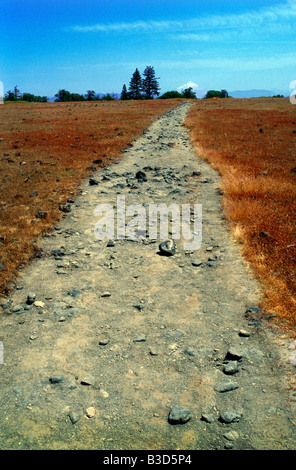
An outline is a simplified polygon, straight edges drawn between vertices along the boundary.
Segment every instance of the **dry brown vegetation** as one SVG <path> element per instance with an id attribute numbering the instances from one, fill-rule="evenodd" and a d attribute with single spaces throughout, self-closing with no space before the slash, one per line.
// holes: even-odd
<path id="1" fill-rule="evenodd" d="M 290 104 L 289 99 L 277 98 L 262 98 L 243 100 L 234 99 L 214 100 L 200 100 L 192 107 L 187 120 L 187 126 L 191 129 L 193 142 L 199 154 L 213 165 L 222 176 L 223 208 L 234 235 L 242 244 L 242 252 L 245 258 L 253 267 L 264 287 L 265 293 L 262 306 L 266 313 L 276 315 L 276 319 L 293 329 L 296 325 L 296 157 L 295 149 L 296 137 L 296 107 Z"/>
<path id="2" fill-rule="evenodd" d="M 55 226 L 63 214 L 62 208 L 69 198 L 74 198 L 81 181 L 95 170 L 121 157 L 121 153 L 157 116 L 179 104 L 181 100 L 151 100 L 136 102 L 60 103 L 24 103 L 6 104 L 0 107 L 1 122 L 0 129 L 0 294 L 6 294 L 13 282 L 17 282 L 17 274 L 19 267 L 31 260 L 38 245 L 38 238 Z M 223 208 L 234 235 L 242 244 L 243 255 L 254 268 L 265 288 L 264 309 L 294 328 L 296 324 L 296 285 L 295 281 L 296 265 L 296 163 L 295 152 L 296 130 L 296 107 L 290 104 L 289 99 L 264 98 L 244 100 L 197 100 L 191 109 L 186 124 L 192 132 L 192 139 L 199 154 L 211 163 L 221 173 L 224 196 Z"/>
<path id="3" fill-rule="evenodd" d="M 0 107 L 1 124 L 0 129 L 0 294 L 6 294 L 17 280 L 17 273 L 20 266 L 31 260 L 35 253 L 39 237 L 51 229 L 63 215 L 62 206 L 77 193 L 79 182 L 97 169 L 121 157 L 121 151 L 129 146 L 130 142 L 141 134 L 146 127 L 158 116 L 180 103 L 180 100 L 148 100 L 150 101 L 74 103 L 23 103 L 5 104 Z"/>

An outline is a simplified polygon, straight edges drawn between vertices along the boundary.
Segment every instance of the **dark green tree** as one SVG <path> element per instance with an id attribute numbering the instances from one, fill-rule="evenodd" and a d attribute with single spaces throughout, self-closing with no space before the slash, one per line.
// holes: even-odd
<path id="1" fill-rule="evenodd" d="M 22 98 L 25 101 L 29 102 L 33 102 L 35 98 L 34 94 L 28 93 L 23 93 Z"/>
<path id="2" fill-rule="evenodd" d="M 124 83 L 121 94 L 121 98 L 119 99 L 124 100 L 128 100 L 129 97 L 126 86 Z"/>
<path id="3" fill-rule="evenodd" d="M 84 101 L 86 100 L 84 96 L 82 94 L 76 93 L 71 93 L 71 100 L 74 101 Z"/>
<path id="4" fill-rule="evenodd" d="M 228 94 L 227 90 L 223 90 L 219 91 L 215 90 L 209 90 L 206 95 L 205 98 L 208 99 L 216 97 L 221 98 L 228 98 L 229 95 Z"/>
<path id="5" fill-rule="evenodd" d="M 16 99 L 20 99 L 21 97 L 21 95 L 19 90 L 16 85 L 14 88 L 14 94 Z"/>
<path id="6" fill-rule="evenodd" d="M 9 90 L 5 93 L 4 100 L 7 101 L 17 101 L 17 99 L 13 91 Z"/>
<path id="7" fill-rule="evenodd" d="M 49 99 L 45 96 L 37 96 L 33 94 L 27 92 L 22 94 L 22 99 L 23 101 L 32 102 L 47 102 L 48 100 Z"/>
<path id="8" fill-rule="evenodd" d="M 221 92 L 216 90 L 208 90 L 206 94 L 205 98 L 208 99 L 215 97 L 221 97 Z"/>
<path id="9" fill-rule="evenodd" d="M 57 94 L 54 96 L 58 99 L 54 100 L 57 102 L 65 102 L 72 101 L 72 94 L 68 91 L 64 89 L 60 90 L 59 90 Z"/>
<path id="10" fill-rule="evenodd" d="M 160 89 L 158 81 L 160 79 L 155 77 L 155 72 L 154 67 L 150 66 L 146 66 L 146 67 L 143 73 L 142 88 L 144 95 L 145 99 L 153 99 L 155 95 L 156 96 L 159 96 L 159 91 Z"/>
<path id="11" fill-rule="evenodd" d="M 103 95 L 101 99 L 103 101 L 113 101 L 115 100 L 114 95 L 113 97 L 110 93 L 106 93 L 108 94 Z"/>
<path id="12" fill-rule="evenodd" d="M 87 90 L 87 92 L 85 96 L 86 100 L 89 101 L 94 101 L 96 98 L 95 91 L 91 90 Z"/>
<path id="13" fill-rule="evenodd" d="M 182 98 L 191 99 L 196 99 L 196 94 L 191 90 L 193 90 L 192 87 L 188 87 L 190 88 L 187 88 L 183 90 L 182 91 L 181 96 L 182 94 Z"/>
<path id="14" fill-rule="evenodd" d="M 142 80 L 141 75 L 137 67 L 135 71 L 133 74 L 129 84 L 129 94 L 131 99 L 138 100 L 143 98 L 142 93 Z"/>
<path id="15" fill-rule="evenodd" d="M 17 86 L 15 86 L 13 91 L 10 90 L 6 92 L 5 97 L 4 95 L 4 100 L 7 101 L 16 101 L 20 99 L 21 99 L 21 94 Z"/>

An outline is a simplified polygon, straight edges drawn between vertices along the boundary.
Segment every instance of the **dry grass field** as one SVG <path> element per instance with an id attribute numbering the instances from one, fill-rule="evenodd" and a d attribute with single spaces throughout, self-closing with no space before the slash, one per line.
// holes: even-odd
<path id="1" fill-rule="evenodd" d="M 187 125 L 192 132 L 192 139 L 198 153 L 216 168 L 222 176 L 223 207 L 225 215 L 230 224 L 234 237 L 241 242 L 243 256 L 253 267 L 264 287 L 265 297 L 262 306 L 266 313 L 273 315 L 288 327 L 294 329 L 296 324 L 296 107 L 290 104 L 289 99 L 277 98 L 261 98 L 244 100 L 231 99 L 217 100 L 200 100 L 192 107 L 187 120 Z"/>
<path id="2" fill-rule="evenodd" d="M 179 104 L 180 100 L 150 100 L 130 102 L 44 103 L 6 103 L 0 107 L 0 272 L 0 295 L 5 296 L 17 280 L 17 273 L 20 267 L 32 259 L 35 253 L 39 237 L 50 230 L 62 216 L 65 203 L 75 196 L 80 181 L 92 173 L 94 169 L 100 168 L 121 157 L 121 151 L 129 146 L 132 140 L 139 136 L 159 115 Z"/>
<path id="3" fill-rule="evenodd" d="M 38 244 L 38 239 L 56 225 L 64 213 L 63 208 L 67 201 L 75 196 L 81 181 L 95 170 L 121 158 L 122 152 L 159 115 L 179 104 L 181 100 L 152 100 L 129 102 L 57 103 L 25 103 L 5 104 L 0 107 L 0 288 L 0 295 L 5 296 L 16 281 L 19 268 L 34 257 Z M 201 100 L 194 101 L 186 123 L 192 134 L 192 139 L 198 153 L 212 164 L 221 173 L 224 196 L 223 209 L 235 238 L 241 242 L 243 255 L 254 268 L 265 288 L 264 310 L 293 328 L 296 324 L 296 156 L 296 107 L 291 105 L 288 99 L 276 98 L 247 99 Z"/>

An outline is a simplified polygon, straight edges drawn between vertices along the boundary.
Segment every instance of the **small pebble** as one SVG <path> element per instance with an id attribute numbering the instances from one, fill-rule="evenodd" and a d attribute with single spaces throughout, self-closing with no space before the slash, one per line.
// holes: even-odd
<path id="1" fill-rule="evenodd" d="M 103 345 L 104 346 L 108 344 L 109 342 L 109 338 L 103 338 L 105 339 L 101 339 L 99 342 L 99 345 Z"/>
<path id="2" fill-rule="evenodd" d="M 84 385 L 94 385 L 95 383 L 95 378 L 92 376 L 86 376 L 88 377 L 84 377 L 81 381 L 81 384 Z"/>
<path id="3" fill-rule="evenodd" d="M 173 240 L 168 240 L 164 242 L 163 242 L 159 245 L 159 249 L 162 254 L 166 256 L 171 256 L 175 255 L 176 251 L 176 249 L 175 244 Z"/>
<path id="4" fill-rule="evenodd" d="M 34 303 L 36 299 L 36 297 L 35 293 L 29 293 L 27 297 L 27 304 L 30 305 Z"/>
<path id="5" fill-rule="evenodd" d="M 146 341 L 146 336 L 145 334 L 141 334 L 137 336 L 134 340 L 134 342 L 142 342 Z"/>
<path id="6" fill-rule="evenodd" d="M 227 374 L 231 375 L 235 374 L 239 372 L 239 367 L 238 369 L 237 361 L 229 361 L 228 363 L 224 365 L 223 370 L 224 373 Z"/>
<path id="7" fill-rule="evenodd" d="M 204 262 L 200 259 L 195 259 L 197 260 L 193 260 L 192 263 L 193 266 L 198 267 L 202 265 L 203 263 Z"/>
<path id="8" fill-rule="evenodd" d="M 224 434 L 224 436 L 227 440 L 232 441 L 234 441 L 238 439 L 239 438 L 239 434 L 236 431 L 232 430 L 233 431 L 229 431 L 229 432 Z"/>
<path id="9" fill-rule="evenodd" d="M 158 351 L 154 349 L 150 349 L 149 353 L 150 353 L 151 356 L 157 356 L 158 355 Z"/>
<path id="10" fill-rule="evenodd" d="M 240 360 L 244 356 L 244 352 L 235 348 L 230 348 L 227 353 L 225 359 L 228 360 Z"/>
<path id="11" fill-rule="evenodd" d="M 61 375 L 54 375 L 49 378 L 49 381 L 53 384 L 62 383 L 64 379 L 65 378 Z"/>
<path id="12" fill-rule="evenodd" d="M 238 422 L 240 419 L 242 415 L 242 412 L 238 410 L 231 410 L 229 411 L 221 412 L 220 415 L 220 420 L 225 423 L 227 423 Z"/>
<path id="13" fill-rule="evenodd" d="M 13 307 L 12 311 L 15 313 L 22 311 L 24 309 L 23 305 L 17 305 Z"/>
<path id="14" fill-rule="evenodd" d="M 96 412 L 96 411 L 94 407 L 88 407 L 86 410 L 86 414 L 88 418 L 91 418 L 95 416 Z"/>
<path id="15" fill-rule="evenodd" d="M 212 415 L 206 414 L 202 414 L 201 419 L 201 420 L 206 422 L 209 423 L 209 424 L 214 422 L 214 417 Z"/>
<path id="16" fill-rule="evenodd" d="M 244 329 L 240 330 L 238 334 L 240 335 L 238 336 L 244 337 L 248 337 L 250 336 L 250 332 L 249 332 L 246 330 L 242 330 Z"/>
<path id="17" fill-rule="evenodd" d="M 231 381 L 231 380 L 228 380 L 221 382 L 216 386 L 214 388 L 215 391 L 222 393 L 223 393 L 230 391 L 235 390 L 240 387 L 239 386 L 237 383 Z"/>

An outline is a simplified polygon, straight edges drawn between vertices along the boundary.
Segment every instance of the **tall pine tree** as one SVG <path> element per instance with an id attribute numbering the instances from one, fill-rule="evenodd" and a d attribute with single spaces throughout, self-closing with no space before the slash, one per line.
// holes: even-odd
<path id="1" fill-rule="evenodd" d="M 143 77 L 142 84 L 143 92 L 146 99 L 153 99 L 155 95 L 159 97 L 159 92 L 160 88 L 158 82 L 159 78 L 155 78 L 155 72 L 154 67 L 150 66 L 146 66 L 146 67 L 143 73 L 144 79 Z"/>
<path id="2" fill-rule="evenodd" d="M 129 84 L 129 95 L 131 99 L 137 100 L 142 99 L 142 79 L 139 71 L 137 67 L 135 71 L 133 74 Z"/>
<path id="3" fill-rule="evenodd" d="M 121 94 L 121 98 L 119 99 L 124 100 L 128 100 L 128 96 L 129 98 L 128 94 L 127 89 L 125 84 L 124 83 Z"/>

